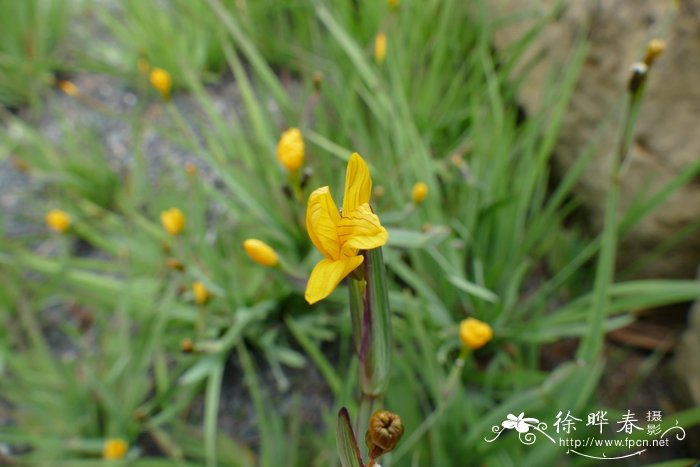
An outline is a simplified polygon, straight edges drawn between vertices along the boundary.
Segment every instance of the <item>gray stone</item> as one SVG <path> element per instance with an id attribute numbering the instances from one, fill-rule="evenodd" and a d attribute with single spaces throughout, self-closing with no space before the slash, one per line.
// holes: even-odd
<path id="1" fill-rule="evenodd" d="M 697 84 L 700 76 L 700 0 L 685 0 L 677 10 L 672 0 L 606 0 L 561 2 L 564 8 L 549 21 L 545 17 L 558 1 L 552 0 L 493 0 L 488 3 L 493 17 L 507 19 L 494 33 L 495 46 L 500 50 L 520 40 L 528 29 L 538 21 L 546 21 L 544 30 L 520 62 L 540 56 L 541 60 L 527 75 L 518 96 L 528 112 L 540 111 L 544 87 L 553 68 L 565 66 L 578 31 L 586 29 L 590 47 L 567 113 L 562 132 L 555 149 L 554 168 L 560 176 L 570 169 L 606 117 L 619 110 L 629 77 L 631 64 L 642 59 L 647 42 L 659 36 L 667 41 L 667 48 L 652 68 L 630 153 L 621 178 L 620 213 L 642 198 L 647 198 L 670 182 L 682 171 L 700 159 L 700 133 L 696 128 L 700 111 L 700 88 Z M 619 255 L 619 267 L 627 266 L 700 219 L 700 184 L 697 176 L 632 229 L 622 240 Z M 604 128 L 595 154 L 574 192 L 582 201 L 592 227 L 599 230 L 603 216 L 611 151 L 615 148 L 620 124 L 613 123 Z M 692 277 L 700 260 L 700 235 L 694 233 L 681 241 L 674 249 L 642 267 L 636 274 L 641 277 Z"/>

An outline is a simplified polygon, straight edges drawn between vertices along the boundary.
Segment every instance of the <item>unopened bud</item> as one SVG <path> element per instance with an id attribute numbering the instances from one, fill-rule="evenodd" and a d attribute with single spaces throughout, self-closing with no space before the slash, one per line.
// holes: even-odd
<path id="1" fill-rule="evenodd" d="M 404 428 L 401 419 L 397 414 L 384 410 L 378 410 L 371 416 L 368 429 L 366 433 L 365 439 L 371 458 L 377 458 L 393 450 L 400 440 L 404 432 Z"/>

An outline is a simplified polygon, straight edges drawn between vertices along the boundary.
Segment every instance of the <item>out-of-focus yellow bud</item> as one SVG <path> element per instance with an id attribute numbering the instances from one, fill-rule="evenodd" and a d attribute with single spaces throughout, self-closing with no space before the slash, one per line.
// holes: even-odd
<path id="1" fill-rule="evenodd" d="M 389 7 L 393 8 L 397 8 L 399 4 L 400 0 L 387 0 Z"/>
<path id="2" fill-rule="evenodd" d="M 374 49 L 374 55 L 376 63 L 382 63 L 386 57 L 387 45 L 387 38 L 385 33 L 380 32 L 375 36 Z"/>
<path id="3" fill-rule="evenodd" d="M 461 322 L 459 332 L 460 337 L 464 345 L 468 348 L 473 350 L 481 348 L 491 340 L 493 336 L 493 331 L 490 325 L 474 318 L 467 318 Z"/>
<path id="4" fill-rule="evenodd" d="M 109 439 L 105 441 L 103 449 L 103 459 L 110 460 L 114 460 L 123 459 L 126 454 L 128 450 L 128 444 L 125 440 L 121 439 Z"/>
<path id="5" fill-rule="evenodd" d="M 140 57 L 138 60 L 137 64 L 139 72 L 144 75 L 148 73 L 150 69 L 150 64 L 148 60 L 144 57 Z"/>
<path id="6" fill-rule="evenodd" d="M 58 88 L 63 92 L 71 97 L 75 97 L 79 94 L 79 90 L 77 86 L 72 82 L 68 80 L 60 80 L 57 84 Z"/>
<path id="7" fill-rule="evenodd" d="M 302 132 L 297 128 L 291 128 L 283 132 L 278 143 L 276 152 L 278 160 L 284 165 L 287 170 L 292 171 L 298 170 L 303 165 L 305 154 L 305 149 Z"/>
<path id="8" fill-rule="evenodd" d="M 171 235 L 175 236 L 180 234 L 184 230 L 185 224 L 185 217 L 181 210 L 177 208 L 172 208 L 165 211 L 163 211 L 160 215 L 161 222 L 165 230 Z"/>
<path id="9" fill-rule="evenodd" d="M 170 96 L 172 84 L 172 80 L 170 74 L 166 70 L 159 68 L 153 68 L 150 73 L 150 80 L 151 84 L 161 95 L 166 102 L 170 100 Z"/>
<path id="10" fill-rule="evenodd" d="M 170 269 L 179 271 L 183 271 L 185 268 L 183 263 L 177 259 L 175 258 L 168 258 L 166 261 L 166 266 Z"/>
<path id="11" fill-rule="evenodd" d="M 197 166 L 194 163 L 188 162 L 185 167 L 185 170 L 188 176 L 194 176 L 197 174 L 198 170 Z"/>
<path id="12" fill-rule="evenodd" d="M 661 55 L 664 50 L 666 46 L 666 41 L 659 39 L 652 39 L 647 46 L 644 62 L 648 67 L 651 67 L 655 60 Z"/>
<path id="13" fill-rule="evenodd" d="M 207 303 L 211 297 L 211 294 L 205 286 L 201 281 L 195 281 L 192 285 L 192 289 L 193 295 L 197 304 L 202 305 Z"/>
<path id="14" fill-rule="evenodd" d="M 71 219 L 69 214 L 61 210 L 55 209 L 50 211 L 46 215 L 46 222 L 49 227 L 53 230 L 57 232 L 62 233 L 66 232 L 69 228 L 71 224 Z"/>
<path id="15" fill-rule="evenodd" d="M 412 189 L 412 200 L 414 204 L 418 204 L 422 203 L 427 196 L 429 191 L 427 184 L 423 182 L 417 182 Z"/>
<path id="16" fill-rule="evenodd" d="M 185 353 L 189 353 L 193 352 L 195 348 L 194 346 L 194 342 L 189 338 L 183 338 L 180 343 L 180 347 L 181 351 Z"/>
<path id="17" fill-rule="evenodd" d="M 245 251 L 252 260 L 261 265 L 271 267 L 277 265 L 279 261 L 278 256 L 274 249 L 265 243 L 257 239 L 246 239 L 243 244 Z"/>

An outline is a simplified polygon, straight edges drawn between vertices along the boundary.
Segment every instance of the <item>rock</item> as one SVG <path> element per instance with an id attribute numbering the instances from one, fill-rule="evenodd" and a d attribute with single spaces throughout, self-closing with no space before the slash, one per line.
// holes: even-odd
<path id="1" fill-rule="evenodd" d="M 511 18 L 493 32 L 496 48 L 501 49 L 522 39 L 524 33 L 538 21 L 546 21 L 546 26 L 522 59 L 521 64 L 539 56 L 542 60 L 528 72 L 520 90 L 520 99 L 527 112 L 540 110 L 543 92 L 552 68 L 565 66 L 577 33 L 586 28 L 590 46 L 555 149 L 554 168 L 560 176 L 570 169 L 606 118 L 619 109 L 629 78 L 631 64 L 642 59 L 647 42 L 656 36 L 667 40 L 667 47 L 652 69 L 628 160 L 621 177 L 620 213 L 642 199 L 648 198 L 674 179 L 679 173 L 700 160 L 700 132 L 695 129 L 700 113 L 700 87 L 696 84 L 700 71 L 700 0 L 685 0 L 677 9 L 673 0 L 608 0 L 559 2 L 555 0 L 493 0 L 488 2 L 493 18 Z M 618 267 L 624 268 L 700 220 L 700 178 L 696 174 L 691 182 L 676 192 L 622 238 Z M 615 148 L 620 125 L 619 118 L 602 130 L 599 143 L 592 159 L 574 192 L 582 202 L 592 227 L 599 230 L 603 216 L 611 150 Z M 637 271 L 638 277 L 693 277 L 700 260 L 700 235 L 694 233 L 683 238 L 673 250 L 663 254 Z M 545 18 L 557 2 L 564 6 L 552 20 Z"/>
<path id="2" fill-rule="evenodd" d="M 677 347 L 676 355 L 674 364 L 676 372 L 681 382 L 684 382 L 681 389 L 685 392 L 690 400 L 688 406 L 693 407 L 700 405 L 700 361 L 697 357 L 700 353 L 700 301 L 696 301 L 689 314 L 689 318 L 688 327 L 683 334 L 680 342 Z M 700 436 L 691 436 L 688 441 L 690 446 L 696 455 L 700 455 Z"/>

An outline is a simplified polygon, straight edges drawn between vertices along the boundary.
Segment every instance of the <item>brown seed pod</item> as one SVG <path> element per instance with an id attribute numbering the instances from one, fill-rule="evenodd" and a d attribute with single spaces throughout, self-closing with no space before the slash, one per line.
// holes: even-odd
<path id="1" fill-rule="evenodd" d="M 404 432 L 404 428 L 401 419 L 397 414 L 384 410 L 378 410 L 370 417 L 369 426 L 365 439 L 369 449 L 371 457 L 376 458 L 393 450 L 401 438 Z"/>

